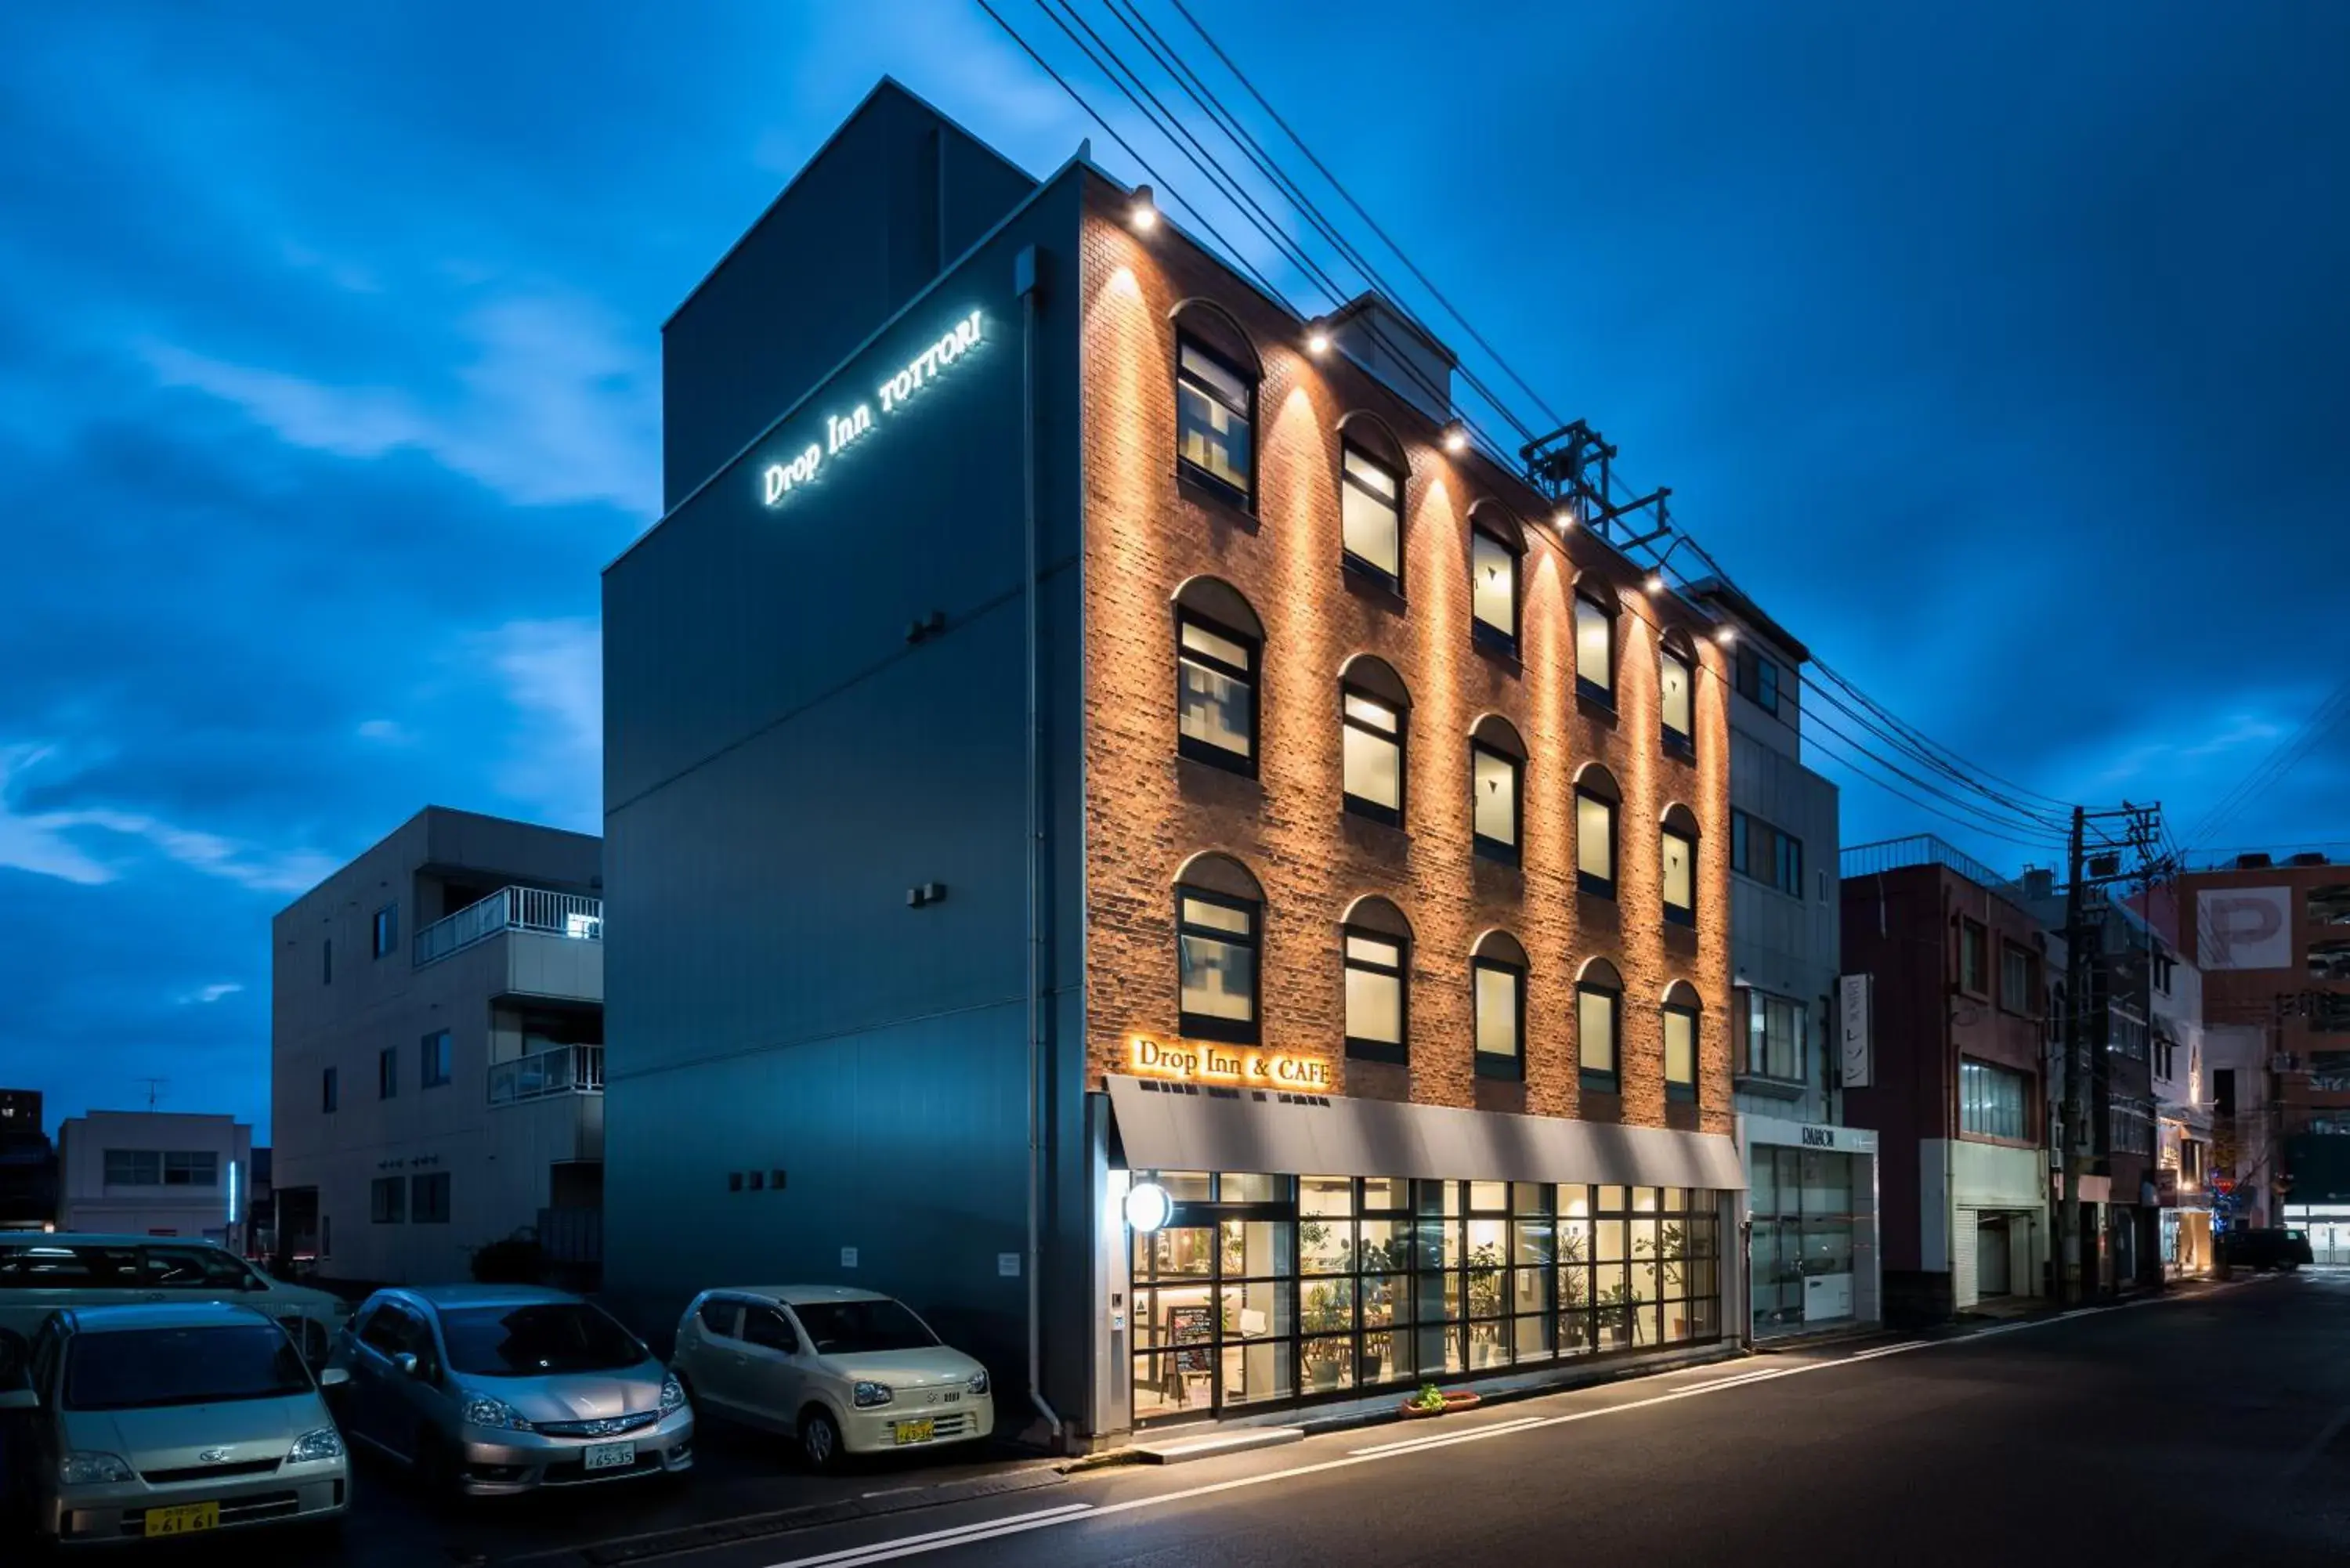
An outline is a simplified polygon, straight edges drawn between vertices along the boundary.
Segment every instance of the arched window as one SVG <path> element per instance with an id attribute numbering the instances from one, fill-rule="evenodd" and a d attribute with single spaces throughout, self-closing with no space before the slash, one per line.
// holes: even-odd
<path id="1" fill-rule="evenodd" d="M 1694 896 L 1699 828 L 1696 817 L 1687 806 L 1677 803 L 1667 809 L 1660 829 L 1661 884 L 1664 916 L 1668 923 L 1694 927 L 1696 920 Z"/>
<path id="2" fill-rule="evenodd" d="M 1586 1090 L 1612 1094 L 1620 1093 L 1620 1025 L 1622 981 L 1615 967 L 1605 959 L 1594 958 L 1586 963 L 1576 983 L 1576 1016 L 1581 1086 Z"/>
<path id="3" fill-rule="evenodd" d="M 1392 826 L 1400 824 L 1404 806 L 1406 742 L 1409 701 L 1408 691 L 1391 666 L 1375 656 L 1365 654 L 1349 660 L 1341 676 L 1342 762 L 1343 804 L 1347 812 Z"/>
<path id="4" fill-rule="evenodd" d="M 1476 1075 L 1482 1077 L 1522 1080 L 1523 1075 L 1523 1044 L 1527 959 L 1521 943 L 1505 932 L 1492 929 L 1481 936 L 1472 951 L 1471 965 Z"/>
<path id="5" fill-rule="evenodd" d="M 1620 793 L 1612 775 L 1602 763 L 1586 763 L 1577 774 L 1575 783 L 1577 883 L 1581 892 L 1611 899 L 1617 894 L 1617 821 Z"/>
<path id="6" fill-rule="evenodd" d="M 1262 364 L 1245 331 L 1227 311 L 1205 299 L 1190 299 L 1176 306 L 1176 402 L 1179 470 L 1183 476 L 1246 508 L 1253 509 L 1255 472 L 1254 421 Z"/>
<path id="7" fill-rule="evenodd" d="M 1351 1058 L 1399 1063 L 1409 1059 L 1409 975 L 1412 929 L 1398 906 L 1384 898 L 1368 896 L 1356 899 L 1344 915 L 1342 929 L 1346 1054 Z"/>
<path id="8" fill-rule="evenodd" d="M 1499 715 L 1488 714 L 1480 719 L 1471 731 L 1472 846 L 1476 855 L 1509 865 L 1518 865 L 1521 852 L 1523 771 L 1528 753 L 1515 727 Z"/>
<path id="9" fill-rule="evenodd" d="M 1613 708 L 1615 701 L 1616 634 L 1617 601 L 1612 587 L 1595 572 L 1586 572 L 1576 580 L 1574 606 L 1576 688 L 1579 697 Z"/>
<path id="10" fill-rule="evenodd" d="M 1677 628 L 1666 633 L 1659 646 L 1660 740 L 1667 754 L 1694 758 L 1694 673 L 1696 667 L 1694 652 L 1686 633 Z"/>
<path id="11" fill-rule="evenodd" d="M 1477 643 L 1513 656 L 1517 652 L 1520 629 L 1521 561 L 1524 549 L 1523 532 L 1516 520 L 1496 503 L 1482 502 L 1471 514 L 1470 563 L 1471 580 L 1472 637 Z"/>
<path id="12" fill-rule="evenodd" d="M 1257 880 L 1240 862 L 1222 854 L 1205 853 L 1193 856 L 1179 872 L 1175 887 L 1180 1033 L 1187 1037 L 1253 1044 L 1260 1039 L 1261 965 L 1263 892 Z"/>
<path id="13" fill-rule="evenodd" d="M 1386 423 L 1374 415 L 1357 412 L 1340 421 L 1342 543 L 1346 566 L 1395 589 L 1401 590 L 1403 505 L 1409 469 L 1401 445 Z"/>
<path id="14" fill-rule="evenodd" d="M 1698 1100 L 1697 1072 L 1701 1002 L 1696 990 L 1686 981 L 1677 981 L 1668 989 L 1661 1010 L 1665 1084 L 1668 1101 L 1693 1103 Z"/>
<path id="15" fill-rule="evenodd" d="M 1263 626 L 1246 600 L 1229 585 L 1212 577 L 1192 577 L 1176 593 L 1179 754 L 1253 776 L 1257 770 L 1259 664 L 1263 642 Z"/>

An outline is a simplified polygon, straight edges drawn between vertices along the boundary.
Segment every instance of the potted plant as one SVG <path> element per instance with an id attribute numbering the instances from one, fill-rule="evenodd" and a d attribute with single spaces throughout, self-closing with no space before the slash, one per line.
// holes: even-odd
<path id="1" fill-rule="evenodd" d="M 1466 1391 L 1443 1392 L 1433 1381 L 1424 1382 L 1417 1393 L 1401 1403 L 1399 1411 L 1407 1418 L 1425 1418 L 1471 1407 L 1479 1403 L 1479 1395 Z"/>

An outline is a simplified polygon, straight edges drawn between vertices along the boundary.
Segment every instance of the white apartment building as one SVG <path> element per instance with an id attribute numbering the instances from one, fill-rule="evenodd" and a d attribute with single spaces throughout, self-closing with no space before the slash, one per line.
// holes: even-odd
<path id="1" fill-rule="evenodd" d="M 328 1279 L 374 1283 L 465 1281 L 478 1249 L 513 1237 L 535 1237 L 558 1263 L 587 1272 L 600 1264 L 603 1134 L 603 969 L 600 841 L 595 836 L 430 806 L 278 915 L 273 925 L 274 1182 L 280 1250 Z"/>
<path id="2" fill-rule="evenodd" d="M 203 1238 L 243 1252 L 252 1167 L 252 1127 L 229 1116 L 151 1111 L 96 1111 L 63 1121 L 58 1133 L 58 1231 L 69 1232 Z"/>

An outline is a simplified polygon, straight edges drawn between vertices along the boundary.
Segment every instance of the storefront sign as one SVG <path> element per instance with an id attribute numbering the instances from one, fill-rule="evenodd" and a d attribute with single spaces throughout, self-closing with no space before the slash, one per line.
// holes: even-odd
<path id="1" fill-rule="evenodd" d="M 1873 997 L 1873 976 L 1865 974 L 1843 976 L 1838 981 L 1841 1046 L 1841 1084 L 1846 1088 L 1866 1088 L 1873 1085 L 1873 1057 L 1871 1046 L 1871 1011 Z"/>
<path id="2" fill-rule="evenodd" d="M 1325 1091 L 1333 1085 L 1329 1064 L 1318 1059 L 1243 1047 L 1195 1042 L 1165 1043 L 1138 1034 L 1131 1041 L 1131 1061 L 1135 1072 L 1157 1076 L 1261 1087 Z"/>
<path id="3" fill-rule="evenodd" d="M 935 377 L 981 346 L 983 313 L 975 311 L 955 324 L 951 330 L 876 388 L 881 415 L 878 420 L 869 403 L 859 403 L 844 414 L 824 416 L 825 440 L 812 442 L 784 462 L 770 464 L 763 473 L 764 503 L 771 507 L 779 506 L 791 493 L 813 481 L 825 462 L 880 427 L 881 421 L 903 410 Z"/>

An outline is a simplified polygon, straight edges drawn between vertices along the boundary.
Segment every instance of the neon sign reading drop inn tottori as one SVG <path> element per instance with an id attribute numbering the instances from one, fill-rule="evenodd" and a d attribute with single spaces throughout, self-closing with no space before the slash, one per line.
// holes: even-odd
<path id="1" fill-rule="evenodd" d="M 878 420 L 869 402 L 859 402 L 846 415 L 826 414 L 824 441 L 811 442 L 787 461 L 768 465 L 763 474 L 764 503 L 771 507 L 780 505 L 792 492 L 812 481 L 826 462 L 858 441 L 904 409 L 939 375 L 981 346 L 983 314 L 975 310 L 954 325 L 951 330 L 885 380 L 875 390 L 881 412 Z"/>

